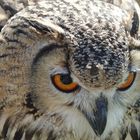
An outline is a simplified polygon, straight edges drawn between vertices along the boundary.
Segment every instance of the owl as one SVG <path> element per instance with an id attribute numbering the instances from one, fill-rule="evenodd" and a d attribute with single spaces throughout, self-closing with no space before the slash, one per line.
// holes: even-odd
<path id="1" fill-rule="evenodd" d="M 140 28 L 139 24 L 140 16 L 140 9 L 138 3 L 134 0 L 81 0 L 52 0 L 24 1 L 0 0 L 0 7 L 1 15 L 0 22 L 1 28 L 0 39 L 0 140 L 140 140 L 140 72 Z"/>

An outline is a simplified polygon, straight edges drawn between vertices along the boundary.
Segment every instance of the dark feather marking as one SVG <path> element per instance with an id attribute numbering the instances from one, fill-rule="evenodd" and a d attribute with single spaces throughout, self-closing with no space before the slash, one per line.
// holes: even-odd
<path id="1" fill-rule="evenodd" d="M 5 36 L 5 40 L 7 40 L 7 42 L 20 43 L 17 39 L 10 39 L 10 38 Z M 14 48 L 16 47 L 11 47 Z M 10 46 L 9 48 L 11 48 Z M 8 49 L 7 47 L 6 49 Z"/>
<path id="2" fill-rule="evenodd" d="M 139 28 L 139 17 L 137 13 L 138 12 L 134 12 L 133 18 L 132 21 L 133 19 L 132 25 L 131 32 L 130 30 L 130 35 L 134 37 L 137 33 Z"/>
<path id="3" fill-rule="evenodd" d="M 28 33 L 21 29 L 16 29 L 16 34 L 18 35 L 19 34 L 23 34 L 29 37 L 30 37 Z"/>
<path id="4" fill-rule="evenodd" d="M 28 23 L 33 27 L 39 31 L 42 32 L 46 33 L 47 32 L 53 32 L 53 30 L 51 28 L 39 23 L 40 22 L 29 20 L 28 19 Z"/>
<path id="5" fill-rule="evenodd" d="M 35 133 L 37 128 L 35 129 L 31 130 L 33 131 L 27 129 L 26 133 L 25 134 L 25 139 L 27 140 L 31 140 L 33 137 Z"/>
<path id="6" fill-rule="evenodd" d="M 13 7 L 11 6 L 13 5 L 8 5 L 6 2 L 2 1 L 0 1 L 0 5 L 4 10 L 5 11 L 7 12 L 8 10 L 8 13 L 10 16 L 11 17 L 17 13 L 17 10 Z"/>
<path id="7" fill-rule="evenodd" d="M 20 24 L 16 24 L 10 25 L 10 28 L 15 29 L 16 29 L 20 27 L 20 29 L 28 29 L 29 28 L 29 24 L 26 22 L 21 24 L 19 25 Z M 21 21 L 23 20 L 24 21 L 26 19 L 20 16 L 19 17 Z"/>
<path id="8" fill-rule="evenodd" d="M 2 54 L 1 56 L 0 54 L 0 58 L 3 58 L 8 57 L 10 57 L 8 56 L 12 54 Z"/>
<path id="9" fill-rule="evenodd" d="M 121 140 L 125 140 L 127 135 L 126 131 L 125 133 L 122 134 L 122 136 Z"/>
<path id="10" fill-rule="evenodd" d="M 120 133 L 121 135 L 121 136 L 120 140 L 125 140 L 128 133 L 128 129 L 125 129 L 123 128 Z"/>
<path id="11" fill-rule="evenodd" d="M 53 134 L 53 130 L 51 131 L 50 132 L 48 136 L 47 140 L 56 140 L 56 136 Z"/>
<path id="12" fill-rule="evenodd" d="M 61 45 L 61 46 L 56 44 L 52 44 L 48 46 L 45 46 L 42 48 L 34 59 L 32 65 L 32 70 L 34 70 L 34 66 L 37 62 L 39 59 L 40 58 L 44 56 L 44 55 L 48 55 L 47 54 L 55 49 L 60 48 L 65 48 L 65 46 Z"/>
<path id="13" fill-rule="evenodd" d="M 140 106 L 140 99 L 138 99 L 134 105 L 135 108 L 139 108 Z"/>
<path id="14" fill-rule="evenodd" d="M 1 24 L 0 27 L 0 32 L 2 30 L 3 26 Z"/>
<path id="15" fill-rule="evenodd" d="M 14 136 L 13 140 L 20 140 L 22 138 L 23 134 L 24 133 L 23 128 L 21 128 L 17 130 Z"/>
<path id="16" fill-rule="evenodd" d="M 28 108 L 32 108 L 36 110 L 38 110 L 34 107 L 33 102 L 33 100 L 32 93 L 28 93 L 26 96 L 25 102 L 26 100 L 25 104 Z"/>
<path id="17" fill-rule="evenodd" d="M 10 120 L 10 118 L 8 118 L 5 122 L 4 126 L 3 127 L 2 134 L 3 138 L 4 138 L 8 137 L 6 136 L 8 131 L 8 129 L 11 123 Z"/>
<path id="18" fill-rule="evenodd" d="M 26 23 L 30 24 L 28 25 L 34 28 L 38 31 L 44 34 L 49 33 L 51 34 L 57 32 L 56 30 L 51 27 L 50 27 L 46 25 L 44 25 L 37 21 L 33 20 L 29 20 L 25 18 L 22 17 L 22 19 L 24 19 Z M 62 34 L 60 31 L 59 36 L 58 38 L 62 40 L 63 40 L 64 36 L 63 33 Z"/>
<path id="19" fill-rule="evenodd" d="M 138 138 L 138 133 L 136 128 L 134 124 L 131 124 L 131 128 L 130 133 L 133 140 L 140 140 L 139 136 Z"/>

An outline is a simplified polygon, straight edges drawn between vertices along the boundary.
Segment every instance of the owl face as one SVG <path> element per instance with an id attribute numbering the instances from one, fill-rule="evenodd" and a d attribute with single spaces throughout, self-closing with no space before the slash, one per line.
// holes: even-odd
<path id="1" fill-rule="evenodd" d="M 96 135 L 104 137 L 110 130 L 114 129 L 115 125 L 119 122 L 119 128 L 122 122 L 123 115 L 126 109 L 125 106 L 132 103 L 133 98 L 137 91 L 134 92 L 134 88 L 136 87 L 137 73 L 131 64 L 131 57 L 129 47 L 130 43 L 129 40 L 128 25 L 122 23 L 128 18 L 128 14 L 116 7 L 112 9 L 112 13 L 108 14 L 112 5 L 106 5 L 105 11 L 100 13 L 93 10 L 94 14 L 85 22 L 83 17 L 77 17 L 78 21 L 72 14 L 70 18 L 74 18 L 71 23 L 70 19 L 69 19 L 63 23 L 68 29 L 67 24 L 71 26 L 71 29 L 65 30 L 62 26 L 63 33 L 61 41 L 63 44 L 58 45 L 56 42 L 45 46 L 37 55 L 32 66 L 32 72 L 33 72 L 31 80 L 33 93 L 33 102 L 38 108 L 44 112 L 47 108 L 50 112 L 54 112 L 57 110 L 58 114 L 63 114 L 62 112 L 67 110 L 72 111 L 70 116 L 79 113 L 83 117 L 80 121 L 83 121 L 89 125 L 87 130 L 82 130 L 79 135 L 82 135 L 81 132 L 85 131 L 89 134 L 93 130 Z M 68 129 L 76 129 L 76 124 L 72 128 Z M 101 2 L 99 7 L 103 8 Z M 133 95 L 131 95 L 131 90 L 133 90 Z M 94 6 L 93 9 L 98 7 Z M 64 120 L 69 118 L 65 117 Z M 68 122 L 66 121 L 66 127 Z M 75 122 L 71 122 L 72 125 Z M 112 16 L 115 17 L 113 20 Z M 81 24 L 81 19 L 83 23 Z M 79 124 L 79 120 L 77 124 Z"/>
<path id="2" fill-rule="evenodd" d="M 77 139 L 75 140 L 85 139 L 90 140 L 96 137 L 105 138 L 116 128 L 121 128 L 123 122 L 123 118 L 128 106 L 134 103 L 139 96 L 138 91 L 139 91 L 138 80 L 140 75 L 138 71 L 139 64 L 138 59 L 139 53 L 131 48 L 132 44 L 136 47 L 136 41 L 134 37 L 137 36 L 138 28 L 137 20 L 138 14 L 135 12 L 130 13 L 111 4 L 98 1 L 87 1 L 80 2 L 72 2 L 68 1 L 68 8 L 64 0 L 60 6 L 60 1 L 56 1 L 55 5 L 48 1 L 41 3 L 34 7 L 30 7 L 19 13 L 11 19 L 11 26 L 6 25 L 1 33 L 8 38 L 9 34 L 5 34 L 5 32 L 13 31 L 13 27 L 15 23 L 19 28 L 12 33 L 13 40 L 15 39 L 13 34 L 16 33 L 19 35 L 16 39 L 27 47 L 21 55 L 20 61 L 24 61 L 25 73 L 28 77 L 30 96 L 26 97 L 27 107 L 36 108 L 40 115 L 30 126 L 30 123 L 27 130 L 39 132 L 44 136 L 51 132 L 59 139 Z M 25 26 L 29 26 L 28 30 Z M 15 18 L 20 17 L 20 20 Z M 23 32 L 25 29 L 27 33 Z M 24 56 L 26 53 L 27 57 Z"/>

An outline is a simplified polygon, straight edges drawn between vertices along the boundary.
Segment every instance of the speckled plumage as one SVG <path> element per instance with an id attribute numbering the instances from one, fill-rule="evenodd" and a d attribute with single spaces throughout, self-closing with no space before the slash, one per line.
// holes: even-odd
<path id="1" fill-rule="evenodd" d="M 101 1 L 97 0 L 70 0 L 20 1 L 15 4 L 14 1 L 0 1 L 0 10 L 4 10 L 0 19 L 1 30 L 0 39 L 0 139 L 5 140 L 96 140 L 118 140 L 129 139 L 140 140 L 140 89 L 139 82 L 140 74 L 139 70 L 140 66 L 139 48 L 140 44 L 139 37 L 139 16 L 140 12 L 139 5 L 133 0 L 105 0 Z M 66 93 L 59 90 L 55 87 L 51 81 L 51 76 L 58 73 L 64 74 L 69 73 L 73 80 L 79 84 L 79 88 L 75 91 L 71 93 Z M 136 78 L 130 88 L 124 91 L 119 91 L 117 86 L 125 81 L 130 71 L 136 71 Z M 12 6 L 13 12 L 6 9 Z"/>

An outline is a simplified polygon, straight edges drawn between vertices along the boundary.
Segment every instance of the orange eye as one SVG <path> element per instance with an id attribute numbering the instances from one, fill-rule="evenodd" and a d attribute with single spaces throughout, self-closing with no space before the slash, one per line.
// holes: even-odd
<path id="1" fill-rule="evenodd" d="M 60 90 L 61 91 L 68 93 L 72 92 L 79 88 L 79 85 L 76 83 L 72 81 L 72 79 L 69 74 L 57 74 L 52 76 L 52 81 L 56 88 Z"/>
<path id="2" fill-rule="evenodd" d="M 136 76 L 136 72 L 130 72 L 127 79 L 125 79 L 127 80 L 123 82 L 125 83 L 123 83 L 118 86 L 118 90 L 122 91 L 126 90 L 131 87 L 134 81 Z"/>

